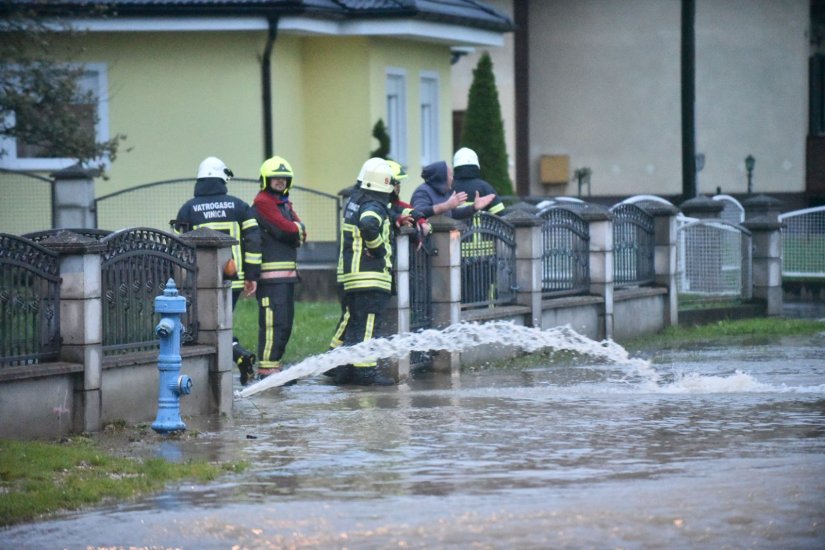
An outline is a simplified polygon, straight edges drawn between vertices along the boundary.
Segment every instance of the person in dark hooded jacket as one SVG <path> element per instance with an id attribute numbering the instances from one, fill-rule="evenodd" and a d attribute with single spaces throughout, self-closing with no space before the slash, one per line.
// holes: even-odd
<path id="1" fill-rule="evenodd" d="M 492 214 L 501 214 L 505 207 L 492 186 L 480 176 L 480 166 L 477 154 L 471 149 L 464 147 L 455 152 L 453 163 L 453 188 L 458 192 L 464 192 L 468 197 L 483 198 L 488 199 L 487 204 L 480 208 L 475 208 L 475 210 L 483 209 Z M 466 207 L 472 203 L 465 203 Z"/>
<path id="2" fill-rule="evenodd" d="M 476 196 L 472 202 L 468 202 L 468 194 L 462 191 L 453 190 L 453 177 L 452 170 L 445 161 L 437 161 L 426 166 L 422 170 L 421 176 L 424 182 L 417 187 L 411 198 L 412 206 L 426 216 L 443 215 L 457 219 L 464 219 L 471 218 L 475 212 L 487 206 L 494 196 Z"/>
<path id="3" fill-rule="evenodd" d="M 238 241 L 231 249 L 232 258 L 224 268 L 224 276 L 231 281 L 233 310 L 242 292 L 249 296 L 256 292 L 262 257 L 260 235 L 258 224 L 248 204 L 239 198 L 228 194 L 227 184 L 234 175 L 224 162 L 215 157 L 209 157 L 200 162 L 194 192 L 194 197 L 182 205 L 178 212 L 177 217 L 171 224 L 176 233 L 181 233 L 205 227 L 227 234 Z M 241 384 L 245 385 L 254 371 L 255 355 L 241 346 L 237 338 L 233 338 L 233 359 L 238 366 L 241 373 Z"/>

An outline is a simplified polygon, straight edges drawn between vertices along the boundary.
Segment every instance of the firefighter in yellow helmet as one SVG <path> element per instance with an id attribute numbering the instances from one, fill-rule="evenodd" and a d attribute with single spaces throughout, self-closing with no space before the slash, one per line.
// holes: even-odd
<path id="1" fill-rule="evenodd" d="M 343 345 L 354 345 L 378 336 L 377 332 L 389 301 L 392 283 L 392 254 L 390 196 L 394 190 L 392 170 L 385 160 L 375 157 L 364 162 L 360 183 L 349 198 L 343 210 L 340 245 L 338 282 L 344 288 L 343 306 L 347 320 L 338 327 L 344 326 L 342 337 Z M 333 374 L 337 384 L 376 385 L 392 385 L 396 382 L 383 367 L 378 367 L 377 360 L 373 359 L 358 363 L 335 367 Z"/>
<path id="2" fill-rule="evenodd" d="M 294 286 L 299 280 L 297 268 L 297 250 L 306 240 L 306 228 L 288 198 L 293 181 L 292 167 L 286 159 L 276 156 L 264 161 L 260 169 L 260 190 L 254 199 L 252 209 L 261 231 L 261 242 L 262 260 L 257 292 L 259 306 L 258 377 L 263 378 L 282 370 L 281 360 L 291 335 L 294 319 Z"/>

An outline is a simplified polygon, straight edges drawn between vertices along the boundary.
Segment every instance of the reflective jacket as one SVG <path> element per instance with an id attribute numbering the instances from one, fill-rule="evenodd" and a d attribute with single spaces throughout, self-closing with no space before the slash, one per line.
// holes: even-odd
<path id="1" fill-rule="evenodd" d="M 342 284 L 345 292 L 365 290 L 377 290 L 390 292 L 392 284 L 392 250 L 390 213 L 388 206 L 389 194 L 367 191 L 359 188 L 354 191 L 344 207 L 341 232 L 338 273 L 338 283 Z"/>
<path id="2" fill-rule="evenodd" d="M 172 221 L 175 232 L 180 233 L 206 227 L 226 234 L 238 241 L 231 249 L 233 259 L 237 268 L 237 276 L 231 277 L 233 289 L 243 289 L 243 280 L 256 280 L 260 272 L 261 260 L 260 234 L 258 224 L 247 203 L 242 200 L 227 193 L 226 183 L 220 178 L 201 178 L 196 181 L 193 199 L 189 200 L 180 208 L 176 220 Z"/>
<path id="3" fill-rule="evenodd" d="M 260 227 L 262 256 L 261 272 L 259 284 L 283 283 L 294 283 L 299 281 L 297 269 L 297 250 L 303 242 L 305 235 L 302 222 L 294 210 L 290 201 L 285 197 L 265 191 L 260 191 L 253 202 L 252 211 Z M 268 210 L 271 216 L 266 216 L 261 212 L 265 208 L 263 201 L 270 206 Z"/>

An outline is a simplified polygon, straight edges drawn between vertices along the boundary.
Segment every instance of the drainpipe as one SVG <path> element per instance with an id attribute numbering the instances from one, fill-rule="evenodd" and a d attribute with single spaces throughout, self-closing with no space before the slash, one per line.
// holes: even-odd
<path id="1" fill-rule="evenodd" d="M 681 0 L 681 77 L 682 167 L 683 179 L 682 192 L 684 201 L 697 197 L 697 166 L 695 136 L 695 0 Z"/>
<path id="2" fill-rule="evenodd" d="M 273 156 L 272 102 L 271 59 L 272 50 L 277 37 L 278 17 L 270 17 L 268 20 L 268 31 L 267 40 L 261 62 L 262 78 L 263 125 L 264 139 L 264 158 L 267 159 Z"/>

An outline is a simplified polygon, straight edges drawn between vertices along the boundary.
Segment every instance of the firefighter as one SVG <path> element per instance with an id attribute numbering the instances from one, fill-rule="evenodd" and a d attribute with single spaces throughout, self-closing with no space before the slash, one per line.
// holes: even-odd
<path id="1" fill-rule="evenodd" d="M 294 288 L 299 279 L 297 268 L 297 249 L 306 242 L 306 229 L 289 200 L 289 194 L 293 181 L 293 172 L 290 164 L 283 158 L 276 156 L 265 161 L 260 168 L 260 190 L 253 202 L 253 211 L 261 230 L 262 265 L 257 294 L 259 304 L 258 377 L 263 378 L 282 370 L 281 360 L 291 335 L 294 319 Z"/>
<path id="2" fill-rule="evenodd" d="M 475 203 L 475 211 L 482 209 L 493 214 L 501 214 L 505 207 L 492 186 L 480 177 L 480 166 L 477 154 L 471 149 L 464 147 L 454 153 L 453 164 L 453 179 L 452 188 L 457 192 L 465 192 L 467 197 L 475 199 L 465 203 L 465 207 Z M 489 200 L 481 209 L 476 201 L 480 197 Z"/>
<path id="3" fill-rule="evenodd" d="M 346 320 L 342 336 L 342 345 L 351 346 L 375 337 L 389 301 L 392 283 L 392 225 L 389 202 L 394 189 L 392 168 L 382 159 L 375 157 L 365 161 L 360 185 L 355 189 L 344 207 L 340 241 L 338 282 L 342 285 L 344 293 L 343 302 Z M 379 368 L 375 358 L 350 365 L 340 366 L 334 369 L 334 379 L 337 384 L 376 385 L 394 385 L 395 381 L 383 366 Z"/>
<path id="4" fill-rule="evenodd" d="M 215 157 L 208 157 L 199 164 L 193 197 L 180 208 L 176 219 L 171 222 L 172 227 L 177 234 L 203 227 L 207 227 L 226 234 L 238 241 L 231 249 L 232 257 L 223 269 L 225 277 L 231 281 L 233 311 L 242 292 L 248 296 L 255 293 L 261 264 L 260 235 L 258 224 L 248 204 L 239 198 L 228 194 L 227 184 L 234 175 L 224 162 Z M 233 360 L 239 367 L 241 384 L 245 386 L 254 372 L 255 355 L 241 346 L 237 338 L 233 337 Z"/>

